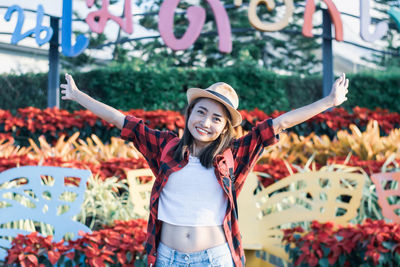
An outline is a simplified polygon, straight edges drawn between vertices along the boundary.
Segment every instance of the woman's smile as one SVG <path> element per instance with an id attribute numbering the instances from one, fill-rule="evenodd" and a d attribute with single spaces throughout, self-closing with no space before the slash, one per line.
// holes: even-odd
<path id="1" fill-rule="evenodd" d="M 199 134 L 204 135 L 206 135 L 210 133 L 208 131 L 204 129 L 199 127 L 195 127 L 196 129 L 199 133 Z"/>
<path id="2" fill-rule="evenodd" d="M 187 126 L 192 136 L 193 136 L 195 145 L 199 148 L 203 148 L 218 138 L 225 128 L 226 124 L 227 116 L 226 112 L 224 108 L 221 104 L 216 101 L 210 99 L 204 98 L 199 101 L 193 108 L 190 114 Z"/>

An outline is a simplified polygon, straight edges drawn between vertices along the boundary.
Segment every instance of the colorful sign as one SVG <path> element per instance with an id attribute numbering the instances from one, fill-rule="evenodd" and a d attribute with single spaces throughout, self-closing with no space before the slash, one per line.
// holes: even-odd
<path id="1" fill-rule="evenodd" d="M 190 47 L 199 38 L 206 19 L 206 11 L 201 6 L 192 6 L 188 8 L 187 13 L 189 25 L 184 35 L 178 39 L 174 34 L 174 14 L 181 0 L 165 0 L 160 7 L 158 28 L 161 36 L 166 45 L 174 50 L 184 50 Z M 43 5 L 38 4 L 36 15 L 36 25 L 26 32 L 22 32 L 25 18 L 23 9 L 15 3 L 7 9 L 4 19 L 9 22 L 14 13 L 18 16 L 17 22 L 11 40 L 12 45 L 17 43 L 28 36 L 34 35 L 36 42 L 40 47 L 51 39 L 53 32 L 52 28 L 42 25 L 45 11 Z M 133 34 L 133 26 L 131 0 L 124 0 L 123 17 L 112 15 L 109 10 L 109 0 L 102 0 L 100 9 L 89 13 L 85 20 L 92 32 L 103 33 L 108 21 L 113 20 L 120 26 L 122 30 L 129 34 Z M 72 0 L 62 0 L 62 52 L 65 56 L 74 57 L 83 52 L 89 46 L 89 39 L 83 35 L 76 36 L 75 44 L 72 44 L 72 23 L 73 5 Z M 259 5 L 264 4 L 271 12 L 275 7 L 275 0 L 250 0 L 248 12 L 249 21 L 254 28 L 261 31 L 279 31 L 287 26 L 294 11 L 293 0 L 283 0 L 285 7 L 285 12 L 278 22 L 268 23 L 261 21 L 256 12 Z M 228 15 L 220 0 L 206 0 L 212 11 L 216 20 L 219 39 L 219 51 L 229 54 L 232 50 L 231 28 Z M 370 7 L 370 0 L 360 0 L 360 37 L 369 43 L 380 39 L 388 33 L 388 22 L 381 22 L 376 25 L 374 33 L 370 33 L 371 18 L 369 13 Z M 326 5 L 333 24 L 335 28 L 335 39 L 343 42 L 343 23 L 339 12 L 332 0 L 322 0 Z M 312 37 L 312 18 L 315 11 L 315 0 L 306 0 L 304 15 L 303 36 Z M 400 9 L 392 7 L 388 12 L 400 29 Z M 95 0 L 86 0 L 87 8 L 93 8 Z M 242 0 L 234 0 L 235 6 L 242 6 Z"/>

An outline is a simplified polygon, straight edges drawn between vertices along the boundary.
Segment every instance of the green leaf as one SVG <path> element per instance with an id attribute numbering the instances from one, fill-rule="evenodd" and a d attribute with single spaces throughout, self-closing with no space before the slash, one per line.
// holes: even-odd
<path id="1" fill-rule="evenodd" d="M 385 241 L 383 242 L 382 243 L 383 247 L 384 247 L 390 250 L 391 251 L 393 251 L 393 249 L 396 244 L 392 242 L 389 242 Z"/>
<path id="2" fill-rule="evenodd" d="M 382 266 L 386 266 L 386 263 L 393 262 L 391 259 L 391 254 L 385 253 L 381 253 L 379 259 L 379 265 Z"/>
<path id="3" fill-rule="evenodd" d="M 343 266 L 344 265 L 347 258 L 346 256 L 342 254 L 342 255 L 339 256 L 338 260 L 339 266 Z"/>
<path id="4" fill-rule="evenodd" d="M 328 267 L 329 266 L 329 262 L 327 258 L 323 258 L 319 260 L 319 265 L 322 267 Z"/>
<path id="5" fill-rule="evenodd" d="M 136 261 L 135 259 L 134 266 L 137 267 L 145 267 L 147 266 L 147 262 L 142 259 L 137 259 Z"/>
<path id="6" fill-rule="evenodd" d="M 301 237 L 301 235 L 299 234 L 294 234 L 293 237 L 297 240 L 299 240 Z"/>
<path id="7" fill-rule="evenodd" d="M 323 253 L 324 257 L 327 257 L 328 256 L 330 252 L 330 248 L 326 247 L 325 245 L 321 244 L 321 248 L 322 248 L 324 255 Z"/>

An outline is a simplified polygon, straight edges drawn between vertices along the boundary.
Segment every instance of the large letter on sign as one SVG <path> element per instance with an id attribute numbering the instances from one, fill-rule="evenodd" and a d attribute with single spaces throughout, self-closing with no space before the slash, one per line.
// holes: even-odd
<path id="1" fill-rule="evenodd" d="M 90 41 L 83 35 L 77 35 L 76 42 L 75 46 L 72 46 L 72 40 L 71 42 L 72 32 L 72 0 L 63 0 L 62 34 L 62 52 L 65 56 L 72 57 L 76 56 L 83 52 L 87 47 Z"/>
<path id="2" fill-rule="evenodd" d="M 123 18 L 110 14 L 108 9 L 109 5 L 109 0 L 102 0 L 102 7 L 100 10 L 89 13 L 86 20 L 91 30 L 97 33 L 103 33 L 106 24 L 108 20 L 113 20 L 126 32 L 130 34 L 133 32 L 133 25 L 131 7 L 131 0 L 125 0 L 124 7 L 124 18 Z M 86 0 L 86 3 L 89 8 L 94 5 L 95 0 Z"/>
<path id="3" fill-rule="evenodd" d="M 10 20 L 13 13 L 17 11 L 18 17 L 17 24 L 14 31 L 12 35 L 11 43 L 16 44 L 23 39 L 33 34 L 35 35 L 35 38 L 38 45 L 41 46 L 46 43 L 51 39 L 53 32 L 52 28 L 46 27 L 42 25 L 44 13 L 44 9 L 42 5 L 38 5 L 37 13 L 36 24 L 35 28 L 28 31 L 22 34 L 22 28 L 24 23 L 25 17 L 23 9 L 17 5 L 13 5 L 8 8 L 6 13 L 4 17 L 6 21 Z M 41 37 L 41 32 L 46 32 L 45 36 Z"/>
<path id="4" fill-rule="evenodd" d="M 251 0 L 249 8 L 248 13 L 249 20 L 253 27 L 261 31 L 278 31 L 282 29 L 288 25 L 289 21 L 293 14 L 294 9 L 293 0 L 284 0 L 285 8 L 286 8 L 285 13 L 283 17 L 280 21 L 273 23 L 263 23 L 257 15 L 257 6 L 262 3 L 266 5 L 269 11 L 273 10 L 275 7 L 275 0 Z"/>
<path id="5" fill-rule="evenodd" d="M 335 29 L 335 39 L 338 41 L 343 41 L 343 26 L 339 11 L 337 9 L 332 0 L 324 0 L 324 1 L 328 7 L 328 9 L 331 19 L 333 22 Z M 315 11 L 315 5 L 314 0 L 307 0 L 306 5 L 304 16 L 304 23 L 302 31 L 303 35 L 307 37 L 313 37 L 313 34 L 311 32 L 313 26 L 312 25 L 312 17 Z"/>
<path id="6" fill-rule="evenodd" d="M 391 7 L 389 11 L 388 12 L 389 15 L 394 19 L 396 23 L 398 28 L 400 29 L 400 9 L 398 8 Z"/>
<path id="7" fill-rule="evenodd" d="M 188 8 L 187 15 L 189 22 L 189 26 L 182 38 L 178 39 L 175 37 L 173 29 L 174 17 L 174 12 L 181 0 L 165 0 L 161 6 L 159 14 L 159 23 L 158 25 L 160 34 L 167 46 L 174 50 L 183 50 L 188 48 L 196 41 L 200 34 L 205 22 L 206 14 L 205 10 L 201 7 L 197 6 Z M 231 30 L 229 19 L 225 9 L 219 0 L 206 0 L 211 7 L 215 17 L 218 30 L 218 34 L 220 38 L 219 43 L 219 50 L 222 52 L 228 53 L 232 51 Z"/>
<path id="8" fill-rule="evenodd" d="M 360 0 L 360 31 L 362 39 L 363 39 L 368 42 L 373 42 L 377 40 L 379 40 L 387 33 L 388 29 L 388 23 L 386 22 L 381 22 L 376 25 L 376 29 L 374 33 L 372 34 L 369 33 L 369 27 L 371 22 L 371 18 L 369 12 L 370 8 L 370 4 L 369 1 L 371 0 Z"/>

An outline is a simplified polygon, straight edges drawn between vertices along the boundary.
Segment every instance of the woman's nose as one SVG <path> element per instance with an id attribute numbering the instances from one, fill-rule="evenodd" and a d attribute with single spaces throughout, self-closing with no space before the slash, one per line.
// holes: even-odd
<path id="1" fill-rule="evenodd" d="M 202 122 L 203 126 L 206 127 L 210 127 L 211 121 L 211 119 L 207 117 L 205 117 Z"/>

